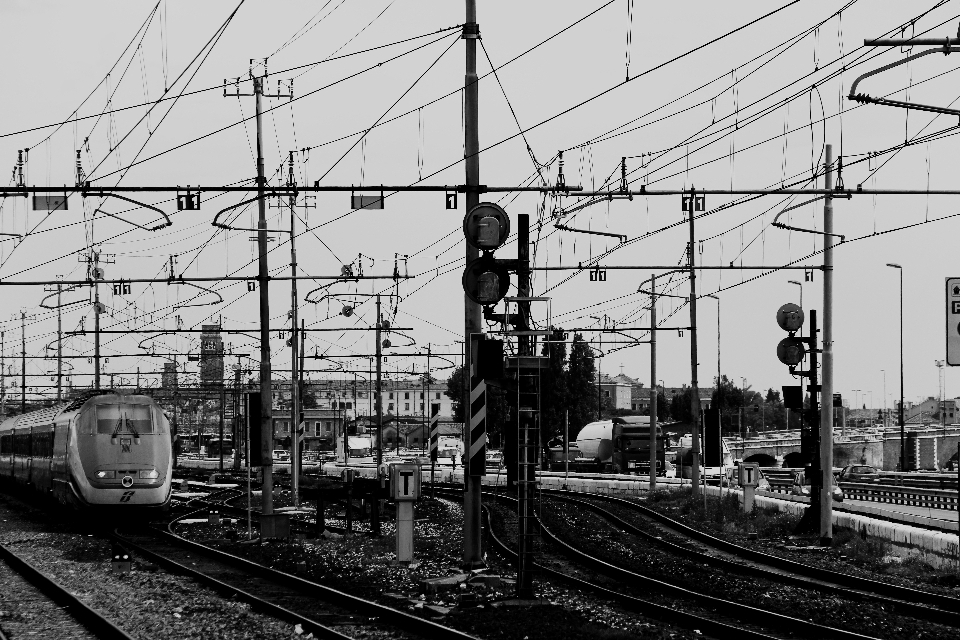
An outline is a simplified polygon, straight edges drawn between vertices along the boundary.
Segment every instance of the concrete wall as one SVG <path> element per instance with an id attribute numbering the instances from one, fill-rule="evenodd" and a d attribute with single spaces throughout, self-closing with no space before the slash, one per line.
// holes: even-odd
<path id="1" fill-rule="evenodd" d="M 916 454 L 919 459 L 919 468 L 926 470 L 943 469 L 949 459 L 957 453 L 957 444 L 960 440 L 960 436 L 953 434 L 948 434 L 945 438 L 939 434 L 929 432 L 916 438 L 919 448 Z M 888 434 L 883 443 L 883 465 L 873 465 L 885 470 L 896 470 L 899 462 L 900 454 L 900 439 L 898 434 Z M 913 452 L 908 449 L 907 453 L 908 461 Z"/>
<path id="2" fill-rule="evenodd" d="M 884 443 L 877 441 L 872 442 L 855 442 L 835 444 L 833 449 L 834 467 L 843 467 L 852 464 L 866 464 L 877 467 L 882 468 L 885 457 Z"/>
<path id="3" fill-rule="evenodd" d="M 893 465 L 890 470 L 895 469 L 899 454 L 899 439 L 896 440 L 896 453 L 891 453 L 886 450 L 894 445 L 879 441 L 861 441 L 834 443 L 834 467 L 843 467 L 850 464 L 861 464 L 865 458 L 865 464 L 885 469 L 883 460 L 890 460 L 892 455 Z M 793 453 L 799 453 L 800 445 L 798 440 L 776 441 L 748 441 L 742 453 L 743 459 L 748 460 L 753 456 L 768 456 L 774 459 L 783 459 Z M 734 455 L 740 457 L 740 448 L 733 446 Z M 792 466 L 785 462 L 783 466 Z"/>

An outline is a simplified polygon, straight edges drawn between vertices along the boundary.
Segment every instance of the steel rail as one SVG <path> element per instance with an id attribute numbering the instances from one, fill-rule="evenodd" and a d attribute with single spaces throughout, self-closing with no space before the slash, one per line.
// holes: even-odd
<path id="1" fill-rule="evenodd" d="M 752 629 L 748 629 L 667 606 L 654 603 L 635 596 L 628 595 L 550 568 L 540 564 L 535 564 L 535 568 L 539 573 L 567 583 L 579 588 L 589 590 L 623 603 L 637 607 L 640 612 L 651 617 L 718 637 L 726 637 L 749 638 L 759 640 L 772 640 L 776 637 Z M 518 554 L 497 537 L 493 528 L 488 504 L 482 504 L 487 532 L 498 552 L 515 562 Z M 462 501 L 462 493 L 446 488 L 440 488 L 440 495 L 448 499 Z M 512 500 L 510 498 L 487 492 L 488 497 L 492 496 L 498 499 Z"/>
<path id="2" fill-rule="evenodd" d="M 894 599 L 898 601 L 919 602 L 934 606 L 945 612 L 960 612 L 960 598 L 902 586 L 820 568 L 744 547 L 713 536 L 688 526 L 646 506 L 621 498 L 592 494 L 605 501 L 624 505 L 648 516 L 687 536 L 707 545 L 752 561 L 813 578 L 830 582 L 861 591 L 869 592 Z M 543 492 L 553 493 L 552 489 Z"/>
<path id="3" fill-rule="evenodd" d="M 536 563 L 535 568 L 541 574 L 572 585 L 581 589 L 593 591 L 619 602 L 636 607 L 635 610 L 647 616 L 690 629 L 698 630 L 709 636 L 747 639 L 754 640 L 774 640 L 775 636 L 771 636 L 751 629 L 747 629 L 655 603 L 601 586 Z M 514 561 L 518 554 L 497 536 L 493 528 L 489 505 L 482 505 L 485 527 L 489 538 L 498 553 Z"/>
<path id="4" fill-rule="evenodd" d="M 349 640 L 350 636 L 341 633 L 315 620 L 301 615 L 213 577 L 150 550 L 115 531 L 107 536 L 126 548 L 175 573 L 187 576 L 219 592 L 239 599 L 250 604 L 256 610 L 276 618 L 301 625 L 306 633 L 312 633 L 318 637 L 336 640 Z"/>
<path id="5" fill-rule="evenodd" d="M 338 606 L 378 617 L 390 625 L 418 635 L 433 639 L 468 640 L 479 640 L 475 637 L 460 631 L 376 602 L 372 601 L 256 563 L 246 559 L 187 539 L 167 531 L 153 529 L 150 533 L 170 544 L 196 552 L 221 562 L 232 565 L 249 574 L 258 576 L 299 592 Z M 259 606 L 262 600 L 233 586 L 219 581 L 150 551 L 114 532 L 116 539 L 148 557 L 155 558 L 155 562 L 174 565 L 200 580 L 234 591 L 240 596 Z M 276 608 L 275 616 L 300 616 L 295 613 L 270 603 L 265 604 Z M 310 621 L 310 625 L 320 625 L 314 621 Z M 331 629 L 331 633 L 340 634 Z M 345 637 L 339 635 L 330 637 Z"/>
<path id="6" fill-rule="evenodd" d="M 583 564 L 608 576 L 626 580 L 634 584 L 645 584 L 658 589 L 660 593 L 688 600 L 692 600 L 719 611 L 728 612 L 732 616 L 776 629 L 791 629 L 814 638 L 836 638 L 852 640 L 865 640 L 873 637 L 815 623 L 774 612 L 696 592 L 637 573 L 611 564 L 590 555 L 561 540 L 540 522 L 540 530 L 549 541 Z M 510 497 L 488 492 L 486 495 L 502 501 L 515 501 Z"/>
<path id="7" fill-rule="evenodd" d="M 133 640 L 133 638 L 101 614 L 84 603 L 65 588 L 46 575 L 27 561 L 21 558 L 4 545 L 0 545 L 0 558 L 17 573 L 36 587 L 45 595 L 62 607 L 83 626 L 98 638 L 105 640 Z"/>
<path id="8" fill-rule="evenodd" d="M 776 571 L 768 563 L 757 563 L 762 566 L 740 564 L 726 558 L 696 551 L 668 541 L 646 532 L 599 506 L 555 490 L 542 490 L 545 495 L 582 506 L 600 515 L 623 530 L 666 548 L 675 553 L 689 558 L 695 556 L 696 560 L 724 569 L 808 588 L 814 588 L 837 595 L 846 596 L 855 594 L 892 607 L 897 613 L 910 615 L 930 621 L 954 627 L 960 627 L 960 611 L 937 608 L 930 608 L 930 605 L 900 598 L 896 598 L 832 581 L 814 577 L 783 569 Z M 597 498 L 608 502 L 607 497 L 596 494 Z M 734 554 L 738 557 L 749 560 L 740 554 Z"/>

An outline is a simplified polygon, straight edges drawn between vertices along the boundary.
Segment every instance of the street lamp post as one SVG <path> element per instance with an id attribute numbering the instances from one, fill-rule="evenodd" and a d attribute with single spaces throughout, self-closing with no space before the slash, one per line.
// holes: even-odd
<path id="1" fill-rule="evenodd" d="M 900 442 L 901 446 L 900 459 L 900 471 L 906 471 L 906 462 L 904 416 L 904 384 L 903 361 L 903 270 L 901 265 L 894 263 L 886 263 L 888 267 L 896 268 L 899 272 L 900 278 L 900 392 L 900 400 L 898 414 L 898 418 L 900 429 Z"/>
<path id="2" fill-rule="evenodd" d="M 788 283 L 797 285 L 800 289 L 800 305 L 801 309 L 803 309 L 802 298 L 802 293 L 803 289 L 802 285 L 803 284 L 798 281 L 793 280 L 789 280 Z"/>
<path id="3" fill-rule="evenodd" d="M 885 375 L 885 370 L 880 370 L 883 374 L 883 396 L 884 412 L 883 427 L 885 432 L 888 425 L 887 400 L 886 384 Z"/>

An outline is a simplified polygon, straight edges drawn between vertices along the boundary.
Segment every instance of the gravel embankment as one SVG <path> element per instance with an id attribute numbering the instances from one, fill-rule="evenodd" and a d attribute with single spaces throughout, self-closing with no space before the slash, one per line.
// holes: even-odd
<path id="1" fill-rule="evenodd" d="M 432 617 L 438 622 L 487 639 L 510 638 L 533 640 L 554 640 L 567 637 L 588 640 L 695 638 L 703 636 L 645 618 L 608 602 L 566 587 L 543 582 L 538 583 L 538 598 L 530 605 L 502 604 L 513 597 L 514 570 L 494 554 L 487 553 L 486 560 L 492 572 L 507 580 L 498 588 L 469 588 L 459 588 L 434 594 L 424 594 L 419 581 L 458 573 L 462 552 L 462 507 L 454 502 L 424 498 L 417 505 L 415 531 L 415 558 L 418 565 L 408 568 L 395 566 L 394 522 L 382 522 L 383 537 L 375 540 L 363 535 L 259 545 L 243 545 L 236 542 L 246 537 L 246 522 L 216 525 L 203 523 L 181 526 L 176 531 L 181 535 L 349 593 Z M 341 525 L 342 505 L 328 505 L 327 523 Z M 460 606 L 461 598 L 471 601 Z"/>
<path id="2" fill-rule="evenodd" d="M 725 506 L 726 515 L 722 518 L 717 517 L 715 498 L 708 503 L 708 516 L 704 517 L 700 510 L 691 510 L 688 502 L 675 499 L 667 500 L 633 499 L 687 525 L 728 541 L 784 558 L 829 570 L 903 586 L 960 597 L 960 571 L 936 569 L 925 563 L 920 555 L 902 558 L 888 552 L 889 545 L 881 540 L 861 538 L 856 532 L 838 528 L 834 529 L 834 545 L 830 550 L 800 551 L 795 548 L 816 544 L 815 536 L 799 537 L 791 535 L 796 519 L 758 509 L 752 518 Z M 617 511 L 609 503 L 597 501 L 604 507 L 623 517 L 629 510 Z M 747 534 L 751 531 L 759 532 L 759 540 L 749 540 Z"/>
<path id="3" fill-rule="evenodd" d="M 215 593 L 191 580 L 167 573 L 163 570 L 143 571 L 146 566 L 134 561 L 134 571 L 126 574 L 111 572 L 110 544 L 89 534 L 79 533 L 67 526 L 52 525 L 17 503 L 0 496 L 0 542 L 66 587 L 86 604 L 102 613 L 130 635 L 145 640 L 171 640 L 194 639 L 200 640 L 287 639 L 297 637 L 293 625 L 250 611 L 250 605 L 223 599 Z M 89 637 L 85 635 L 48 635 L 39 632 L 34 634 L 11 635 L 11 640 L 24 637 L 64 638 Z M 19 596 L 4 589 L 0 583 L 0 610 L 8 611 L 6 601 Z M 0 624 L 7 633 L 7 617 L 0 615 Z M 42 616 L 64 615 L 47 609 Z"/>
<path id="4" fill-rule="evenodd" d="M 849 630 L 875 637 L 907 640 L 956 638 L 956 629 L 888 612 L 883 606 L 867 601 L 842 598 L 754 577 L 745 577 L 695 562 L 651 545 L 645 540 L 617 529 L 598 515 L 571 504 L 551 500 L 543 511 L 545 525 L 568 543 L 594 556 L 640 574 L 705 594 L 801 618 L 825 625 Z"/>

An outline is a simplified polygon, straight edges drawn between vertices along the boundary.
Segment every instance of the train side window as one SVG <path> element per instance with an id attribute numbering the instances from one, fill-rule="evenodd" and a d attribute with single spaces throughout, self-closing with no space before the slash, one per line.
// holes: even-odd
<path id="1" fill-rule="evenodd" d="M 4 435 L 0 437 L 0 455 L 4 455 L 12 453 L 12 435 Z"/>

